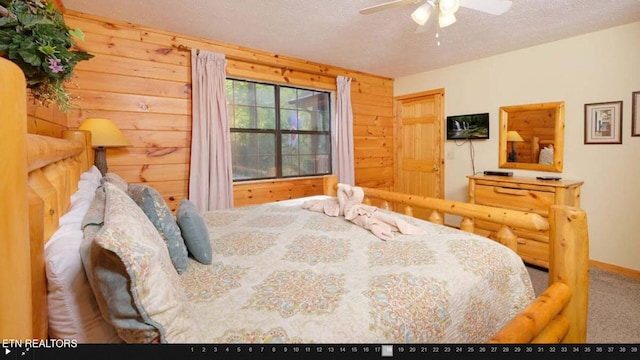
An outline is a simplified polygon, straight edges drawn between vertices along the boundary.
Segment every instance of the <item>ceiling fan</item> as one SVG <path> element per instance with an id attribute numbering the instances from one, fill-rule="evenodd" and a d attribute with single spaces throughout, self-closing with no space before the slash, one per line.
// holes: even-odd
<path id="1" fill-rule="evenodd" d="M 404 5 L 424 3 L 417 8 L 412 12 L 411 17 L 417 24 L 421 26 L 425 25 L 429 18 L 433 13 L 437 13 L 439 26 L 442 28 L 450 25 L 456 22 L 455 12 L 462 6 L 471 9 L 494 15 L 500 15 L 506 12 L 512 6 L 512 1 L 504 0 L 408 0 L 396 0 L 360 9 L 360 14 L 369 14 L 385 10 Z"/>

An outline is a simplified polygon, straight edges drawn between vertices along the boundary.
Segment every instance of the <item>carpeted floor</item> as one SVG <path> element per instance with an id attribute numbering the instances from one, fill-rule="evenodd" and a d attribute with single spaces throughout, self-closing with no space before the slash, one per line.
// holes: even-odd
<path id="1" fill-rule="evenodd" d="M 594 268 L 590 268 L 589 279 L 589 304 L 587 338 L 587 343 L 631 343 L 636 344 L 640 343 L 640 279 L 609 272 Z M 548 280 L 548 272 L 534 267 L 528 267 L 536 295 L 537 296 L 546 288 Z"/>

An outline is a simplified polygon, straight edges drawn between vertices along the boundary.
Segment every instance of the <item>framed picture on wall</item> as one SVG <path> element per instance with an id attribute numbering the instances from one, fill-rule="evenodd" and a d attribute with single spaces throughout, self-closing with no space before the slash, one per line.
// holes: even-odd
<path id="1" fill-rule="evenodd" d="M 622 144 L 622 101 L 614 101 L 612 102 L 592 103 L 584 105 L 585 120 L 584 139 L 585 144 Z"/>
<path id="2" fill-rule="evenodd" d="M 632 92 L 632 129 L 631 136 L 640 136 L 640 111 L 638 108 L 640 101 L 640 91 Z"/>

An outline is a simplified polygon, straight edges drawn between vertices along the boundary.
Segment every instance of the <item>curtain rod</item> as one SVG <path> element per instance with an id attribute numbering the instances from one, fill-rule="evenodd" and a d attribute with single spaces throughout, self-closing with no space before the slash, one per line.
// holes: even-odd
<path id="1" fill-rule="evenodd" d="M 178 44 L 180 45 L 172 45 L 172 47 L 177 49 L 178 51 L 187 52 L 191 52 L 191 48 L 184 45 Z"/>
<path id="2" fill-rule="evenodd" d="M 177 44 L 179 45 L 172 45 L 172 47 L 179 51 L 184 52 L 191 52 L 192 48 L 181 44 Z M 226 53 L 225 56 L 228 59 L 240 61 L 245 62 L 248 60 L 240 57 L 228 56 Z M 353 82 L 357 81 L 358 80 L 354 77 L 350 77 Z M 270 64 L 269 64 L 267 65 L 274 66 Z M 323 75 L 327 75 L 325 74 L 320 74 Z M 350 76 L 346 76 L 344 77 L 348 77 Z M 336 76 L 333 77 L 337 77 L 337 74 Z M 312 74 L 314 73 L 309 73 Z"/>

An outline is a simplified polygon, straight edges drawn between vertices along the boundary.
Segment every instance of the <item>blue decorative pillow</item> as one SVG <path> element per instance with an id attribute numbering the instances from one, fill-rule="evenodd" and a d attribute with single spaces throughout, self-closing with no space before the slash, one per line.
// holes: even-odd
<path id="1" fill-rule="evenodd" d="M 198 261 L 204 264 L 212 264 L 212 249 L 208 230 L 202 217 L 195 205 L 191 201 L 184 199 L 180 204 L 177 211 L 177 222 L 189 253 Z"/>
<path id="2" fill-rule="evenodd" d="M 167 205 L 163 197 L 152 187 L 146 185 L 136 184 L 129 184 L 128 189 L 128 194 L 143 211 L 158 231 L 167 245 L 172 263 L 179 274 L 183 273 L 187 268 L 188 262 L 188 253 L 179 227 L 171 211 Z"/>

